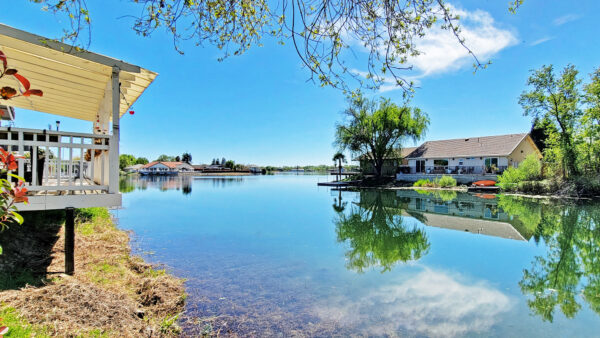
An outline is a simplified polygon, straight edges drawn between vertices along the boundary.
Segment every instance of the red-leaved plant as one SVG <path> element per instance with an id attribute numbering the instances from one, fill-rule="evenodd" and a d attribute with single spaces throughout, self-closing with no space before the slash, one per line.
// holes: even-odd
<path id="1" fill-rule="evenodd" d="M 16 203 L 28 203 L 27 190 L 24 186 L 24 179 L 18 176 L 8 172 L 18 168 L 17 156 L 16 156 L 0 147 L 0 232 L 7 228 L 9 223 L 14 223 L 23 224 L 23 218 L 17 211 Z M 16 179 L 18 183 L 13 185 L 12 181 L 7 177 L 11 177 Z M 0 255 L 2 252 L 2 248 L 0 245 Z"/>
<path id="2" fill-rule="evenodd" d="M 0 231 L 5 230 L 9 223 L 14 223 L 23 224 L 23 217 L 18 213 L 15 203 L 28 203 L 27 190 L 23 185 L 24 179 L 9 172 L 18 168 L 17 158 L 11 153 L 6 151 L 0 146 Z M 20 84 L 18 90 L 9 86 L 0 87 L 0 100 L 9 100 L 21 96 L 27 97 L 32 95 L 39 96 L 43 96 L 43 91 L 36 89 L 31 89 L 31 84 L 24 76 L 20 75 L 16 69 L 8 68 L 8 60 L 6 55 L 0 50 L 0 79 L 6 76 L 13 76 Z M 17 180 L 17 184 L 13 184 L 12 179 L 7 177 L 11 177 Z M 0 245 L 0 254 L 2 254 L 2 248 Z"/>
<path id="3" fill-rule="evenodd" d="M 7 100 L 21 96 L 29 96 L 34 95 L 39 96 L 43 96 L 43 91 L 36 89 L 30 89 L 31 85 L 30 83 L 24 76 L 20 75 L 16 69 L 8 68 L 8 61 L 6 55 L 0 50 L 0 62 L 2 63 L 2 67 L 0 70 L 0 78 L 2 78 L 6 75 L 7 76 L 14 76 L 19 82 L 24 89 L 19 88 L 20 94 L 18 94 L 17 89 L 9 86 L 5 86 L 0 89 L 0 98 L 6 100 Z"/>

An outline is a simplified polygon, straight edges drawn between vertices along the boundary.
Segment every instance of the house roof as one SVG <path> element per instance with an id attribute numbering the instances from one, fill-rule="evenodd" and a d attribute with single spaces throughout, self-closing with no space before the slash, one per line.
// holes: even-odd
<path id="1" fill-rule="evenodd" d="M 145 167 L 142 168 L 149 168 L 157 164 L 161 164 L 166 166 L 169 168 L 173 169 L 177 168 L 177 166 L 186 163 L 184 162 L 177 162 L 159 161 L 153 161 L 143 166 Z"/>
<path id="2" fill-rule="evenodd" d="M 143 168 L 145 166 L 142 164 L 136 164 L 129 166 L 125 167 L 125 169 L 136 170 Z"/>
<path id="3" fill-rule="evenodd" d="M 0 50 L 6 55 L 9 68 L 13 68 L 30 81 L 32 89 L 43 90 L 43 97 L 27 96 L 16 97 L 2 103 L 12 106 L 62 116 L 96 122 L 96 116 L 104 102 L 105 93 L 110 92 L 113 67 L 119 70 L 119 78 L 121 95 L 119 112 L 121 117 L 152 82 L 158 74 L 137 66 L 99 54 L 93 53 L 4 25 L 0 23 Z M 4 76 L 0 81 L 0 87 L 7 86 L 15 87 L 19 84 L 13 76 Z"/>
<path id="4" fill-rule="evenodd" d="M 418 147 L 405 147 L 400 149 L 400 151 L 397 150 L 399 149 L 394 149 L 391 154 L 389 154 L 383 159 L 401 159 L 406 157 L 414 151 Z M 362 155 L 355 159 L 356 160 L 362 160 L 366 158 L 370 153 L 368 153 Z"/>
<path id="5" fill-rule="evenodd" d="M 433 141 L 429 141 L 424 143 L 407 156 L 409 158 L 437 158 L 460 157 L 500 156 L 509 156 L 514 150 L 529 134 L 527 133 L 521 133 L 519 134 L 512 134 L 492 136 L 475 137 Z"/>

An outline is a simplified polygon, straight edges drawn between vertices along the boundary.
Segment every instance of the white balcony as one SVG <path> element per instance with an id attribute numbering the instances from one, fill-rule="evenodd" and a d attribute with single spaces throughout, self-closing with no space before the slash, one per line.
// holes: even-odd
<path id="1" fill-rule="evenodd" d="M 61 132 L 32 129 L 2 127 L 0 131 L 0 146 L 23 158 L 18 160 L 18 168 L 13 172 L 26 180 L 30 204 L 17 203 L 18 210 L 39 210 L 103 206 L 112 207 L 121 205 L 121 197 L 118 190 L 119 160 L 120 119 L 153 81 L 158 74 L 126 62 L 66 45 L 52 40 L 0 24 L 0 49 L 5 57 L 7 69 L 16 69 L 19 75 L 28 79 L 31 86 L 38 94 L 33 96 L 21 95 L 0 99 L 0 105 L 36 111 L 63 117 L 89 121 L 90 133 Z M 0 77 L 0 87 L 8 86 L 24 93 L 24 85 L 9 74 Z M 17 115 L 24 114 L 28 111 L 17 111 Z"/>
<path id="2" fill-rule="evenodd" d="M 110 135 L 99 135 L 91 134 L 2 127 L 0 131 L 0 146 L 21 157 L 18 161 L 18 168 L 13 173 L 25 179 L 25 185 L 28 190 L 29 204 L 19 204 L 19 210 L 56 209 L 66 203 L 74 207 L 104 206 L 109 207 L 120 206 L 121 198 L 117 191 L 111 191 L 111 176 L 118 179 L 118 175 L 109 175 L 110 167 Z"/>

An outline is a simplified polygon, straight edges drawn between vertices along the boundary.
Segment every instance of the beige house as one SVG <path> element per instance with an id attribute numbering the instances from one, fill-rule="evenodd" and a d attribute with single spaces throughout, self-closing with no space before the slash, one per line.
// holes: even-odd
<path id="1" fill-rule="evenodd" d="M 384 158 L 384 162 L 382 170 L 382 176 L 394 176 L 398 171 L 400 167 L 404 167 L 408 165 L 407 156 L 417 149 L 416 147 L 408 147 L 400 149 L 396 149 L 389 155 Z M 356 161 L 359 161 L 360 167 L 362 173 L 368 175 L 372 175 L 376 174 L 376 172 L 369 154 L 364 154 L 357 158 Z"/>
<path id="2" fill-rule="evenodd" d="M 406 156 L 410 174 L 474 174 L 478 175 L 485 174 L 501 174 L 508 166 L 517 167 L 529 154 L 535 154 L 540 160 L 543 156 L 528 133 L 513 134 L 432 141 L 424 143 Z"/>

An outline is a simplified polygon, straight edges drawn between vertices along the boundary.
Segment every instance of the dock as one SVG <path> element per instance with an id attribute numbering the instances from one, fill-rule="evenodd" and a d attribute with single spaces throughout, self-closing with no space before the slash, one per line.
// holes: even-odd
<path id="1" fill-rule="evenodd" d="M 480 192 L 495 193 L 499 193 L 500 191 L 500 187 L 496 186 L 470 186 L 467 191 L 470 192 Z"/>
<path id="2" fill-rule="evenodd" d="M 319 186 L 340 187 L 346 187 L 355 186 L 360 181 L 335 181 L 331 182 L 319 182 L 318 185 Z"/>

